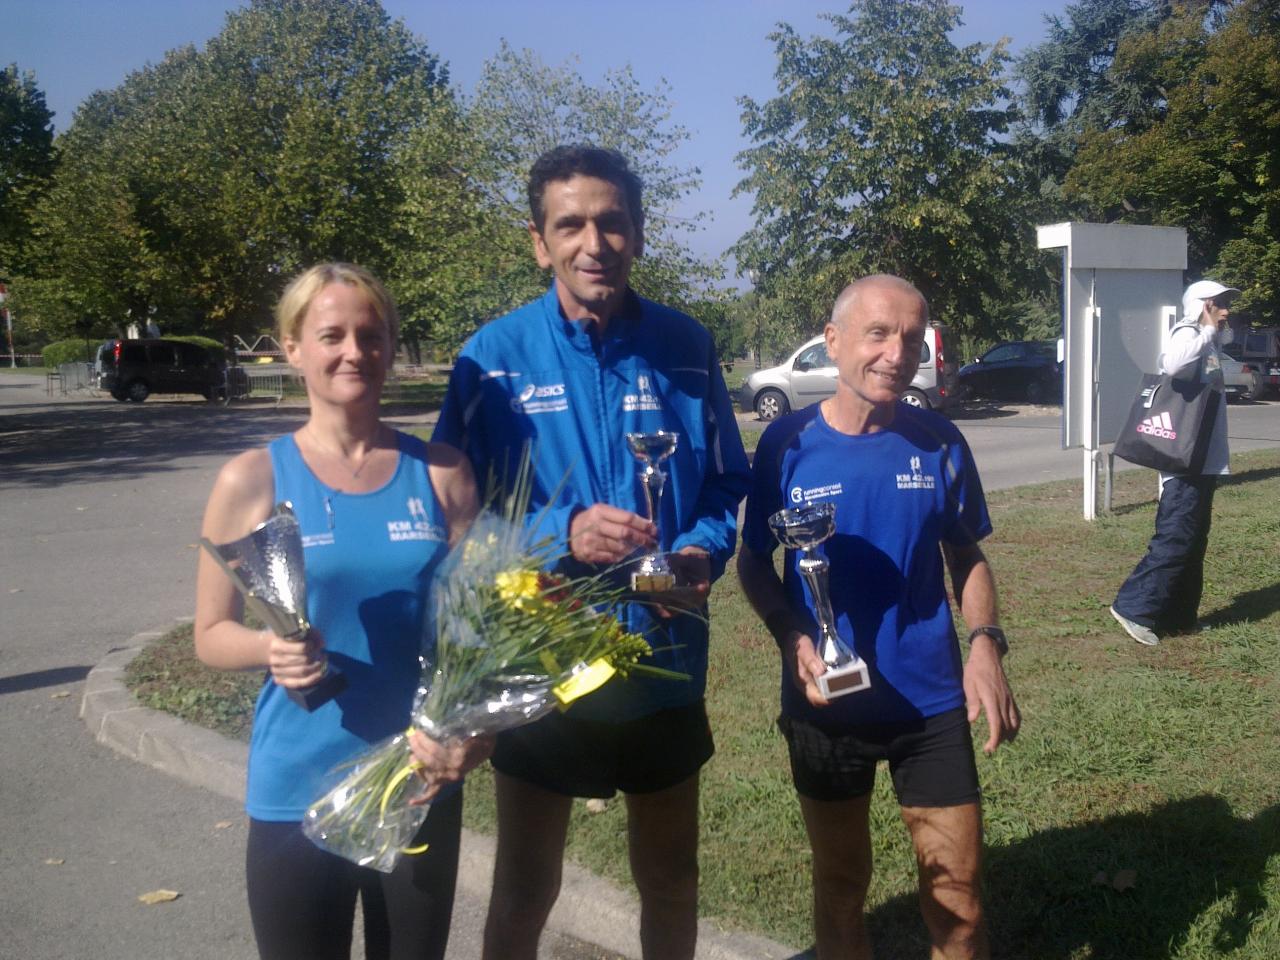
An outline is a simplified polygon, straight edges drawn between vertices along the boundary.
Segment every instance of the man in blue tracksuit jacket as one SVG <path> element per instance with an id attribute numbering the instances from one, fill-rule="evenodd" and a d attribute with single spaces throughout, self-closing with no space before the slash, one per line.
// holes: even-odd
<path id="1" fill-rule="evenodd" d="M 590 147 L 558 147 L 537 160 L 529 175 L 530 235 L 539 266 L 553 270 L 554 284 L 544 297 L 486 325 L 466 345 L 454 371 L 434 439 L 467 453 L 480 477 L 509 478 L 527 442 L 536 453 L 531 512 L 542 532 L 567 545 L 572 565 L 613 565 L 639 551 L 668 550 L 673 570 L 705 594 L 734 552 L 737 508 L 749 485 L 748 465 L 710 334 L 690 317 L 637 296 L 628 286 L 630 268 L 642 245 L 641 183 L 619 153 Z M 641 897 L 641 939 L 646 960 L 692 958 L 696 938 L 698 777 L 713 748 L 704 705 L 708 634 L 705 619 L 631 604 L 626 626 L 650 640 L 655 665 L 688 674 L 689 681 L 638 678 L 608 684 L 567 711 L 501 736 L 494 755 L 500 836 L 483 955 L 490 960 L 534 960 L 540 933 L 557 896 L 571 799 L 626 794 L 632 871 Z M 649 520 L 636 464 L 624 435 L 657 430 L 678 432 L 678 448 L 661 466 L 667 474 L 659 525 Z"/>

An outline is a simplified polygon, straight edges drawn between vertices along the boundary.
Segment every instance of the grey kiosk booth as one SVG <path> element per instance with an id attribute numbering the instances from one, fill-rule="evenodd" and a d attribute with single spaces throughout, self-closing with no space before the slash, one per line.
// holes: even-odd
<path id="1" fill-rule="evenodd" d="M 1069 222 L 1037 227 L 1039 249 L 1062 249 L 1063 275 L 1064 379 L 1062 441 L 1064 450 L 1079 446 L 1083 451 L 1083 514 L 1090 521 L 1097 516 L 1099 466 L 1105 467 L 1105 510 L 1110 508 L 1114 456 L 1101 457 L 1101 445 L 1114 443 L 1125 421 L 1143 373 L 1155 371 L 1158 357 L 1177 317 L 1186 266 L 1186 232 L 1184 228 Z"/>

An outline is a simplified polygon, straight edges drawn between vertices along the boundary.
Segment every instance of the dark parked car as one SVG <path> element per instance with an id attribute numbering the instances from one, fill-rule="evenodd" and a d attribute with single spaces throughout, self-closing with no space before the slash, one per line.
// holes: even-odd
<path id="1" fill-rule="evenodd" d="M 100 366 L 99 387 L 121 401 L 143 402 L 151 393 L 196 393 L 208 399 L 225 384 L 225 361 L 202 346 L 178 340 L 162 339 L 110 340 L 100 348 L 97 362 Z"/>
<path id="2" fill-rule="evenodd" d="M 975 361 L 962 367 L 958 373 L 963 395 L 967 398 L 981 397 L 994 399 L 1017 400 L 1036 403 L 1060 399 L 1062 391 L 1062 367 L 1057 358 L 1057 343 L 1053 341 L 1015 341 L 1000 344 L 990 349 Z"/>

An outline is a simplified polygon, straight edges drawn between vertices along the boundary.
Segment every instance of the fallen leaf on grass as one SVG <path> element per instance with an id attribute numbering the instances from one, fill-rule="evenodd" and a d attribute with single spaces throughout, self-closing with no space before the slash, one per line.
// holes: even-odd
<path id="1" fill-rule="evenodd" d="M 174 901 L 182 895 L 179 892 L 165 889 L 159 889 L 142 894 L 137 899 L 145 904 L 150 905 Z"/>
<path id="2" fill-rule="evenodd" d="M 608 805 L 606 800 L 598 798 L 589 798 L 585 804 L 585 809 L 590 813 L 595 814 L 604 813 L 607 809 Z"/>
<path id="3" fill-rule="evenodd" d="M 52 866 L 62 865 L 66 862 L 64 858 L 48 858 L 43 862 L 47 865 L 54 865 Z"/>
<path id="4" fill-rule="evenodd" d="M 1094 885 L 1108 887 L 1120 892 L 1135 888 L 1137 879 L 1137 871 L 1132 869 L 1124 869 L 1116 872 L 1114 876 L 1110 876 L 1104 871 L 1098 871 L 1094 876 L 1092 881 Z"/>
<path id="5" fill-rule="evenodd" d="M 1112 881 L 1112 887 L 1117 891 L 1123 891 L 1131 889 L 1136 886 L 1137 872 L 1131 869 L 1126 869 L 1118 871 Z"/>

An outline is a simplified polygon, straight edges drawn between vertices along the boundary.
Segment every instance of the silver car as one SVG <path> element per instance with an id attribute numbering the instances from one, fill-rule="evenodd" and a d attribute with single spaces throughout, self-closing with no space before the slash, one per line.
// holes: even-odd
<path id="1" fill-rule="evenodd" d="M 836 390 L 837 370 L 827 353 L 824 337 L 818 336 L 806 342 L 779 366 L 757 371 L 750 375 L 739 390 L 738 401 L 742 411 L 754 410 L 760 420 L 769 421 L 792 410 L 800 409 L 833 395 Z M 908 404 L 927 409 L 945 409 L 956 397 L 958 365 L 949 359 L 944 346 L 947 330 L 941 325 L 930 325 L 926 329 L 918 372 L 902 398 Z"/>

